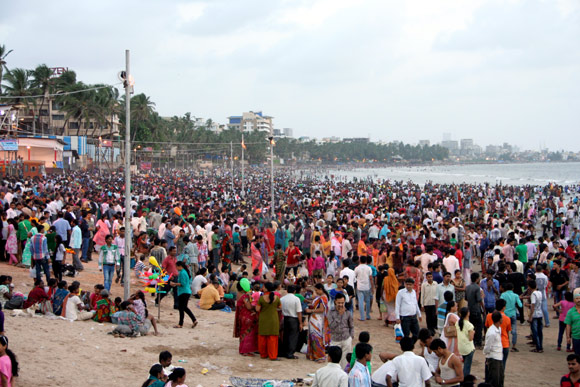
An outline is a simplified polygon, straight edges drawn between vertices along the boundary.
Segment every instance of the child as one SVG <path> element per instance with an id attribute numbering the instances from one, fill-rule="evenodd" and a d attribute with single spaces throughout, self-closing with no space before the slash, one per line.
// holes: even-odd
<path id="1" fill-rule="evenodd" d="M 364 331 L 360 332 L 358 340 L 359 340 L 359 343 L 363 343 L 368 344 L 370 340 L 370 335 L 367 331 Z M 354 366 L 357 360 L 355 355 L 356 353 L 356 344 L 353 348 L 352 353 L 350 360 L 350 368 L 351 370 Z M 369 374 L 372 374 L 371 367 L 371 363 L 369 360 L 367 363 L 367 367 L 369 371 Z"/>
<path id="2" fill-rule="evenodd" d="M 145 257 L 143 254 L 139 259 L 139 260 L 135 265 L 134 269 L 136 277 L 139 278 L 141 274 L 142 274 L 146 267 L 144 263 Z"/>
<path id="3" fill-rule="evenodd" d="M 557 343 L 557 350 L 561 352 L 561 345 L 564 333 L 566 329 L 566 325 L 564 321 L 568 312 L 571 308 L 575 306 L 573 299 L 573 295 L 570 291 L 566 292 L 563 300 L 553 305 L 554 310 L 559 311 L 559 327 Z M 570 344 L 567 344 L 566 351 L 569 352 L 574 352 L 571 349 Z"/>

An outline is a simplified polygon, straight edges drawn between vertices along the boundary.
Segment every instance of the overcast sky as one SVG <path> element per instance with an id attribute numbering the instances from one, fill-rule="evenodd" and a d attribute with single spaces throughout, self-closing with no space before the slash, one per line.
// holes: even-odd
<path id="1" fill-rule="evenodd" d="M 117 72 L 124 67 L 124 49 L 130 49 L 136 92 L 149 94 L 161 116 L 191 114 L 225 123 L 228 116 L 252 110 L 275 116 L 275 128 L 293 127 L 295 136 L 369 137 L 373 140 L 416 142 L 424 138 L 438 143 L 446 131 L 453 139 L 472 138 L 480 145 L 509 142 L 524 148 L 538 149 L 541 143 L 553 149 L 580 150 L 580 0 L 517 1 L 483 0 L 304 0 L 112 1 L 31 1 L 4 2 L 0 16 L 0 42 L 15 51 L 7 58 L 8 67 L 32 68 L 44 62 L 51 67 L 63 66 L 77 72 L 79 79 L 87 83 L 117 83 Z"/>

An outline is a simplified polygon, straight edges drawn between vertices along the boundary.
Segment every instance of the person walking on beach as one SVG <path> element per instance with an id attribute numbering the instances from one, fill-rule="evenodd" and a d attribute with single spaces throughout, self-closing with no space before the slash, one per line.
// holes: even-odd
<path id="1" fill-rule="evenodd" d="M 421 312 L 419 308 L 415 291 L 413 288 L 414 284 L 414 280 L 408 277 L 405 281 L 405 289 L 400 290 L 397 294 L 395 303 L 396 323 L 401 325 L 403 332 L 405 338 L 411 335 L 414 341 L 418 340 L 419 324 L 421 320 Z"/>
<path id="2" fill-rule="evenodd" d="M 196 318 L 192 312 L 188 307 L 188 302 L 192 292 L 191 289 L 191 279 L 183 261 L 178 261 L 176 264 L 178 274 L 176 279 L 170 283 L 171 286 L 177 288 L 176 295 L 177 293 L 177 298 L 179 314 L 179 323 L 173 328 L 182 328 L 184 323 L 184 315 L 187 314 L 190 318 L 192 322 L 192 328 L 196 327 L 198 323 Z"/>
<path id="3" fill-rule="evenodd" d="M 330 346 L 339 346 L 344 354 L 348 353 L 352 351 L 352 341 L 354 337 L 354 326 L 352 314 L 346 309 L 345 304 L 346 299 L 343 293 L 338 293 L 335 298 L 334 305 L 334 309 L 331 310 L 328 315 L 329 327 L 331 338 Z M 341 367 L 346 366 L 346 359 L 341 359 L 340 363 Z"/>

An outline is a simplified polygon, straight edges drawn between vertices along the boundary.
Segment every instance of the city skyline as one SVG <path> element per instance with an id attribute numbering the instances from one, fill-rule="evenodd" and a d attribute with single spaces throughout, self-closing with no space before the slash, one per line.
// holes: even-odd
<path id="1" fill-rule="evenodd" d="M 246 2 L 224 1 L 167 2 L 162 4 L 148 0 L 118 3 L 110 1 L 89 4 L 65 1 L 57 8 L 46 2 L 9 3 L 4 6 L 0 26 L 5 46 L 13 51 L 7 59 L 8 68 L 33 68 L 39 64 L 72 69 L 83 82 L 117 84 L 117 74 L 124 66 L 124 49 L 131 49 L 135 92 L 149 94 L 161 116 L 183 115 L 187 112 L 224 123 L 234 113 L 259 109 L 277 118 L 275 128 L 293 128 L 294 137 L 370 136 L 373 141 L 440 142 L 440 133 L 450 132 L 455 139 L 472 138 L 477 144 L 516 144 L 522 149 L 548 149 L 580 150 L 578 106 L 580 101 L 580 63 L 577 59 L 580 54 L 578 17 L 580 4 L 572 0 L 545 2 L 517 1 L 417 2 L 330 0 L 285 2 L 250 0 Z M 69 15 L 56 24 L 51 22 L 60 16 L 63 6 Z M 21 25 L 35 25 L 33 29 L 22 29 Z M 88 9 L 92 16 L 84 17 Z"/>

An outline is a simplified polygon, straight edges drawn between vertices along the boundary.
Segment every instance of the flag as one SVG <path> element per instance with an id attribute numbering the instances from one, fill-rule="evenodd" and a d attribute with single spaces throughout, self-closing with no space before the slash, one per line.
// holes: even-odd
<path id="1" fill-rule="evenodd" d="M 242 140 L 241 145 L 243 149 L 247 149 L 247 148 L 243 139 Z"/>

